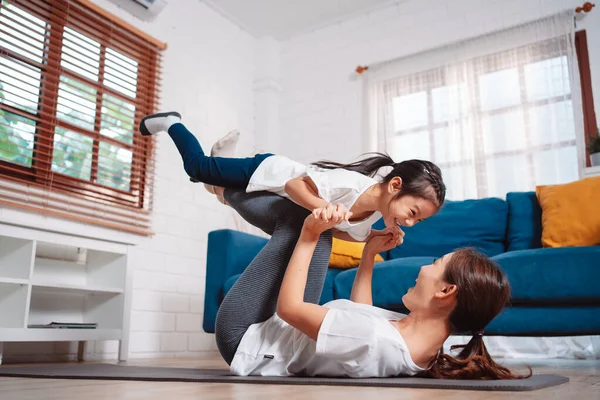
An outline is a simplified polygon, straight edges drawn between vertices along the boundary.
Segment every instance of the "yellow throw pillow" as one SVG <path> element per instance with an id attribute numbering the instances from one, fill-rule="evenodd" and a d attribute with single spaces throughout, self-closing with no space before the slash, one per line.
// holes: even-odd
<path id="1" fill-rule="evenodd" d="M 360 262 L 365 243 L 359 242 L 350 242 L 334 238 L 333 237 L 332 250 L 329 263 L 330 267 L 343 269 L 357 267 Z M 377 254 L 375 257 L 375 262 L 380 262 L 385 261 L 381 255 Z"/>
<path id="2" fill-rule="evenodd" d="M 542 247 L 559 247 L 600 245 L 600 177 L 593 177 L 566 184 L 559 185 L 537 186 L 536 192 L 542 211 Z"/>

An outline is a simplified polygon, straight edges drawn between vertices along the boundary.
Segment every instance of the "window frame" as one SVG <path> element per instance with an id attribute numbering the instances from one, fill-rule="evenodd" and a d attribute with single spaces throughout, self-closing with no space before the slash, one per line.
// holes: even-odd
<path id="1" fill-rule="evenodd" d="M 576 31 L 575 40 L 575 48 L 577 53 L 579 73 L 581 82 L 582 100 L 585 140 L 586 167 L 590 167 L 591 164 L 587 147 L 592 137 L 598 135 L 597 131 L 598 127 L 594 106 L 593 93 L 593 89 L 591 81 L 591 72 L 587 41 L 587 34 L 586 30 Z"/>

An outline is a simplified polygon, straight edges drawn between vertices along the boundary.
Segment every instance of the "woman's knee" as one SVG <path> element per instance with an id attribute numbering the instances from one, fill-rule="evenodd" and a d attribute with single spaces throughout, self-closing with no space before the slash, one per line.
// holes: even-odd
<path id="1" fill-rule="evenodd" d="M 225 199 L 246 221 L 264 231 L 268 234 L 272 235 L 277 226 L 288 224 L 300 229 L 305 218 L 310 212 L 287 199 L 276 194 L 264 191 L 248 193 L 242 189 L 225 188 L 223 194 Z"/>

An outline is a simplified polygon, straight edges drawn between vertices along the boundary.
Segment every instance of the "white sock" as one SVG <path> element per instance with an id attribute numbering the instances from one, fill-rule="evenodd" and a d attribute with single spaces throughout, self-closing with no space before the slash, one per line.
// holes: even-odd
<path id="1" fill-rule="evenodd" d="M 181 122 L 181 117 L 179 113 L 173 112 L 169 112 L 163 113 L 152 114 L 146 117 L 141 121 L 140 126 L 140 131 L 145 135 L 151 135 L 155 134 L 159 132 L 167 132 L 168 130 L 173 124 Z"/>
<path id="2" fill-rule="evenodd" d="M 211 151 L 211 156 L 222 157 L 235 157 L 235 151 L 240 134 L 240 130 L 232 130 L 226 135 L 220 139 L 212 146 Z"/>

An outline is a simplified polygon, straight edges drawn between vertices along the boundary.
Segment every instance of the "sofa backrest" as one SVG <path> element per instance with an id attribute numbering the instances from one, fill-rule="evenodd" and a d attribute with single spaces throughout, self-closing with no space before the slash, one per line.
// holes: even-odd
<path id="1" fill-rule="evenodd" d="M 507 251 L 541 248 L 541 240 L 542 228 L 541 217 L 542 211 L 535 192 L 512 192 L 507 194 L 506 198 L 508 206 L 508 218 L 506 238 L 506 245 Z"/>
<path id="2" fill-rule="evenodd" d="M 394 259 L 404 257 L 426 256 L 439 257 L 460 247 L 473 247 L 490 256 L 505 252 L 505 238 L 507 227 L 508 204 L 505 200 L 497 198 L 484 198 L 486 199 L 455 201 L 446 201 L 438 213 L 412 227 L 401 227 L 406 234 L 403 244 L 389 251 L 388 259 Z M 384 225 L 382 219 L 374 225 L 374 229 L 383 229 Z"/>

